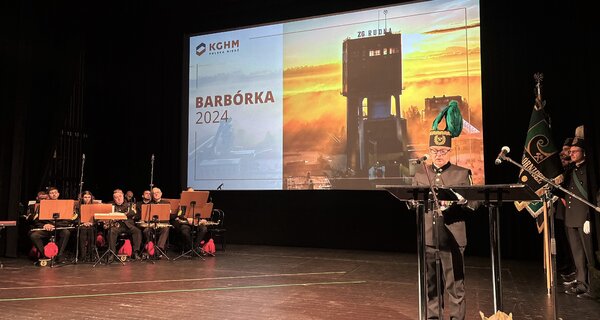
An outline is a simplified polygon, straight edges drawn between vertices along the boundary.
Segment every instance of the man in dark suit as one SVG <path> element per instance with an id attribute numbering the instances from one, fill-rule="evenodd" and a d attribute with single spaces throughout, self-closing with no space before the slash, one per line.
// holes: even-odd
<path id="1" fill-rule="evenodd" d="M 556 249 L 556 259 L 557 271 L 559 272 L 561 277 L 560 282 L 568 286 L 575 282 L 575 265 L 574 265 L 570 248 L 568 241 L 565 224 L 566 200 L 562 197 L 554 203 L 555 209 L 555 228 L 554 226 L 557 251 Z M 574 138 L 568 138 L 564 141 L 560 155 L 561 163 L 563 170 L 567 170 L 571 162 L 570 151 L 570 147 Z"/>
<path id="2" fill-rule="evenodd" d="M 448 296 L 447 308 L 451 319 L 461 320 L 465 318 L 466 310 L 464 282 L 464 251 L 467 243 L 465 221 L 466 209 L 474 210 L 478 206 L 478 202 L 469 202 L 461 196 L 459 201 L 455 202 L 440 201 L 440 204 L 429 203 L 425 217 L 425 253 L 427 272 L 427 319 L 443 319 L 442 315 L 437 314 L 441 303 L 442 311 L 445 304 L 443 300 L 444 286 Z M 449 126 L 454 130 L 438 130 L 436 121 L 434 122 L 433 129 L 430 133 L 429 151 L 432 158 L 432 165 L 427 165 L 425 169 L 420 167 L 414 175 L 413 185 L 427 185 L 431 184 L 440 186 L 471 185 L 472 179 L 471 170 L 450 163 L 452 137 L 458 137 L 462 128 L 462 118 L 455 101 L 451 101 L 448 107 L 442 111 L 446 114 L 447 129 Z M 436 268 L 436 252 L 439 253 L 440 265 L 440 297 L 438 294 Z M 442 215 L 436 218 L 438 228 L 437 240 L 434 236 L 434 209 L 438 209 L 438 204 Z M 459 119 L 450 119 L 449 114 L 458 115 Z"/>
<path id="3" fill-rule="evenodd" d="M 133 250 L 132 259 L 139 259 L 142 239 L 142 232 L 136 225 L 136 221 L 139 220 L 139 215 L 135 209 L 135 203 L 129 203 L 124 200 L 124 192 L 120 189 L 115 189 L 113 192 L 113 199 L 112 203 L 114 207 L 114 212 L 118 212 L 125 213 L 127 218 L 126 220 L 119 221 L 116 223 L 116 227 L 111 228 L 109 240 L 109 248 L 115 252 L 116 252 L 116 244 L 118 235 L 122 233 L 130 233 L 132 240 L 132 248 Z"/>
<path id="4" fill-rule="evenodd" d="M 164 226 L 156 228 L 157 230 L 152 226 L 145 228 L 143 232 L 147 242 L 148 241 L 153 238 L 153 233 L 159 233 L 158 238 L 157 245 L 161 252 L 166 252 L 166 246 L 169 235 L 169 228 Z M 149 204 L 169 204 L 169 202 L 162 199 L 162 192 L 160 188 L 155 187 L 151 189 L 152 200 Z"/>
<path id="5" fill-rule="evenodd" d="M 29 235 L 32 242 L 44 259 L 44 241 L 52 238 L 56 234 L 58 239 L 57 239 L 58 252 L 56 258 L 56 263 L 63 263 L 65 260 L 65 253 L 70 236 L 70 232 L 69 227 L 72 227 L 73 221 L 71 220 L 56 220 L 56 222 L 51 220 L 40 220 L 38 215 L 34 214 L 32 218 L 32 226 L 33 228 Z M 48 189 L 47 198 L 49 200 L 58 200 L 60 195 L 59 190 L 55 187 L 51 187 Z M 41 193 L 38 193 L 38 199 L 41 200 L 45 198 Z M 60 228 L 56 233 L 55 228 Z"/>
<path id="6" fill-rule="evenodd" d="M 566 290 L 566 294 L 575 295 L 582 298 L 589 298 L 589 280 L 588 265 L 593 266 L 595 261 L 593 256 L 592 241 L 590 233 L 590 209 L 588 205 L 567 194 L 565 198 L 566 202 L 565 223 L 567 235 L 576 269 L 576 282 Z M 588 189 L 589 185 L 583 138 L 574 138 L 570 148 L 571 164 L 565 175 L 564 185 L 567 190 L 583 199 L 587 200 L 591 199 Z"/>

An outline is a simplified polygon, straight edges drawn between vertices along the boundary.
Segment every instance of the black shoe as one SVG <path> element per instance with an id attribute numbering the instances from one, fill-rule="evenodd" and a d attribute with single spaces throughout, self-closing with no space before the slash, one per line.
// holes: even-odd
<path id="1" fill-rule="evenodd" d="M 578 284 L 571 287 L 566 290 L 565 293 L 569 295 L 573 295 L 576 296 L 587 292 L 587 290 L 583 284 L 579 283 Z"/>
<path id="2" fill-rule="evenodd" d="M 64 264 L 66 261 L 64 257 L 65 256 L 56 256 L 55 263 L 56 264 Z"/>
<path id="3" fill-rule="evenodd" d="M 139 252 L 137 251 L 136 251 L 132 254 L 131 259 L 134 260 L 141 260 L 141 256 Z"/>
<path id="4" fill-rule="evenodd" d="M 594 300 L 597 298 L 593 296 L 588 292 L 584 292 L 586 293 L 579 294 L 578 293 L 577 298 L 589 300 Z"/>

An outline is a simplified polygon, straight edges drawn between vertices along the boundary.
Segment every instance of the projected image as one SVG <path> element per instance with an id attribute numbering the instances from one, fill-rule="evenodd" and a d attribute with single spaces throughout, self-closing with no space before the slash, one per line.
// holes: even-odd
<path id="1" fill-rule="evenodd" d="M 433 119 L 450 100 L 457 100 L 464 118 L 462 136 L 453 140 L 452 162 L 473 169 L 475 183 L 483 183 L 483 158 L 479 15 L 478 1 L 433 1 L 388 7 L 303 20 L 264 27 L 229 32 L 229 38 L 248 34 L 247 40 L 240 43 L 239 57 L 216 56 L 220 61 L 199 63 L 197 52 L 198 40 L 211 35 L 190 38 L 190 126 L 188 184 L 204 188 L 213 188 L 222 183 L 232 189 L 372 189 L 379 185 L 411 184 L 416 165 L 409 160 L 427 153 L 428 134 Z M 249 101 L 253 105 L 198 107 L 198 97 L 206 99 L 217 91 L 251 93 L 254 100 L 257 92 L 266 91 L 272 87 L 272 100 Z M 195 114 L 203 109 L 228 111 L 226 118 L 231 118 L 212 131 L 193 123 Z M 240 66 L 233 72 L 240 75 L 229 79 L 226 75 L 233 65 Z M 270 113 L 249 120 L 259 110 Z M 251 115 L 235 116 L 239 110 L 249 111 Z M 227 141 L 217 132 L 227 130 Z M 201 71 L 194 76 L 194 67 Z"/>
<path id="2" fill-rule="evenodd" d="M 281 25 L 269 26 L 195 37 L 190 39 L 190 54 L 188 162 L 188 185 L 197 189 L 214 189 L 220 186 L 232 189 L 282 189 L 282 119 L 283 105 L 282 72 L 283 60 Z"/>

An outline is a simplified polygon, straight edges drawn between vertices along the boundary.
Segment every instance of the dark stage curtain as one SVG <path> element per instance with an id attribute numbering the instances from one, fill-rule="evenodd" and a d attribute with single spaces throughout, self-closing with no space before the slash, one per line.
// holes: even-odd
<path id="1" fill-rule="evenodd" d="M 85 189 L 91 190 L 99 199 L 109 201 L 115 188 L 134 190 L 136 197 L 150 184 L 150 156 L 155 153 L 154 184 L 162 188 L 165 197 L 174 198 L 184 186 L 181 161 L 186 155 L 187 146 L 181 144 L 182 128 L 182 89 L 188 70 L 184 68 L 184 35 L 393 3 L 389 1 L 358 3 L 347 1 L 284 1 L 205 3 L 192 4 L 127 2 L 118 5 L 75 3 L 48 3 L 24 0 L 0 3 L 2 115 L 0 119 L 0 219 L 18 220 L 18 203 L 25 203 L 51 181 L 52 157 L 75 95 L 74 87 L 80 87 L 84 132 L 88 135 L 81 152 L 86 153 Z M 592 146 L 590 155 L 597 167 L 600 131 L 595 124 L 599 112 L 594 99 L 598 87 L 597 66 L 592 48 L 595 37 L 591 10 L 586 3 L 536 0 L 532 2 L 482 0 L 481 4 L 482 74 L 486 171 L 486 183 L 516 183 L 518 171 L 509 165 L 494 166 L 492 162 L 503 145 L 511 146 L 513 159 L 519 159 L 534 101 L 533 73 L 544 72 L 544 96 L 551 116 L 555 141 L 562 142 L 580 123 L 587 126 L 586 138 Z M 215 192 L 214 204 L 226 210 L 230 241 L 241 243 L 251 243 L 414 251 L 414 216 L 392 198 L 379 192 L 344 191 L 322 192 L 273 192 Z M 542 244 L 533 220 L 527 213 L 519 213 L 510 205 L 505 205 L 501 219 L 502 256 L 513 258 L 539 258 L 542 253 Z M 480 211 L 468 221 L 469 254 L 488 255 L 487 212 Z M 15 256 L 18 241 L 16 231 L 8 228 L 7 255 Z"/>
<path id="2" fill-rule="evenodd" d="M 63 127 L 71 97 L 75 72 L 78 65 L 77 55 L 80 51 L 81 44 L 80 35 L 76 27 L 77 19 L 71 20 L 64 17 L 61 8 L 45 3 L 38 3 L 34 1 L 20 1 L 2 3 L 2 71 L 0 76 L 2 81 L 2 104 L 0 158 L 1 181 L 0 186 L 0 220 L 19 220 L 19 216 L 28 200 L 34 199 L 36 192 L 47 186 L 51 169 L 53 152 L 56 147 L 60 131 Z M 17 255 L 17 228 L 6 228 L 6 255 L 11 256 Z"/>

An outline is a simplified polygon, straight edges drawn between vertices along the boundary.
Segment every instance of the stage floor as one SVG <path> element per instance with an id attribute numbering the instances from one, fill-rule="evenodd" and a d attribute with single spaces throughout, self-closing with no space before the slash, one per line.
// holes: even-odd
<path id="1" fill-rule="evenodd" d="M 146 262 L 127 262 L 125 266 L 118 264 L 92 266 L 92 264 L 62 265 L 58 267 L 36 267 L 27 259 L 3 259 L 5 267 L 0 270 L 0 319 L 21 319 L 57 318 L 66 319 L 119 319 L 124 318 L 157 319 L 190 317 L 196 319 L 418 319 L 417 255 L 393 253 L 284 247 L 228 245 L 227 251 L 218 251 L 216 257 L 207 257 L 205 261 L 198 260 L 158 261 L 154 264 Z M 512 312 L 514 319 L 553 319 L 552 297 L 546 294 L 545 276 L 540 262 L 502 261 L 502 274 L 505 312 Z M 489 259 L 466 256 L 467 319 L 479 319 L 479 309 L 489 316 L 493 311 L 493 296 Z M 558 294 L 558 315 L 564 319 L 598 319 L 600 302 Z"/>

